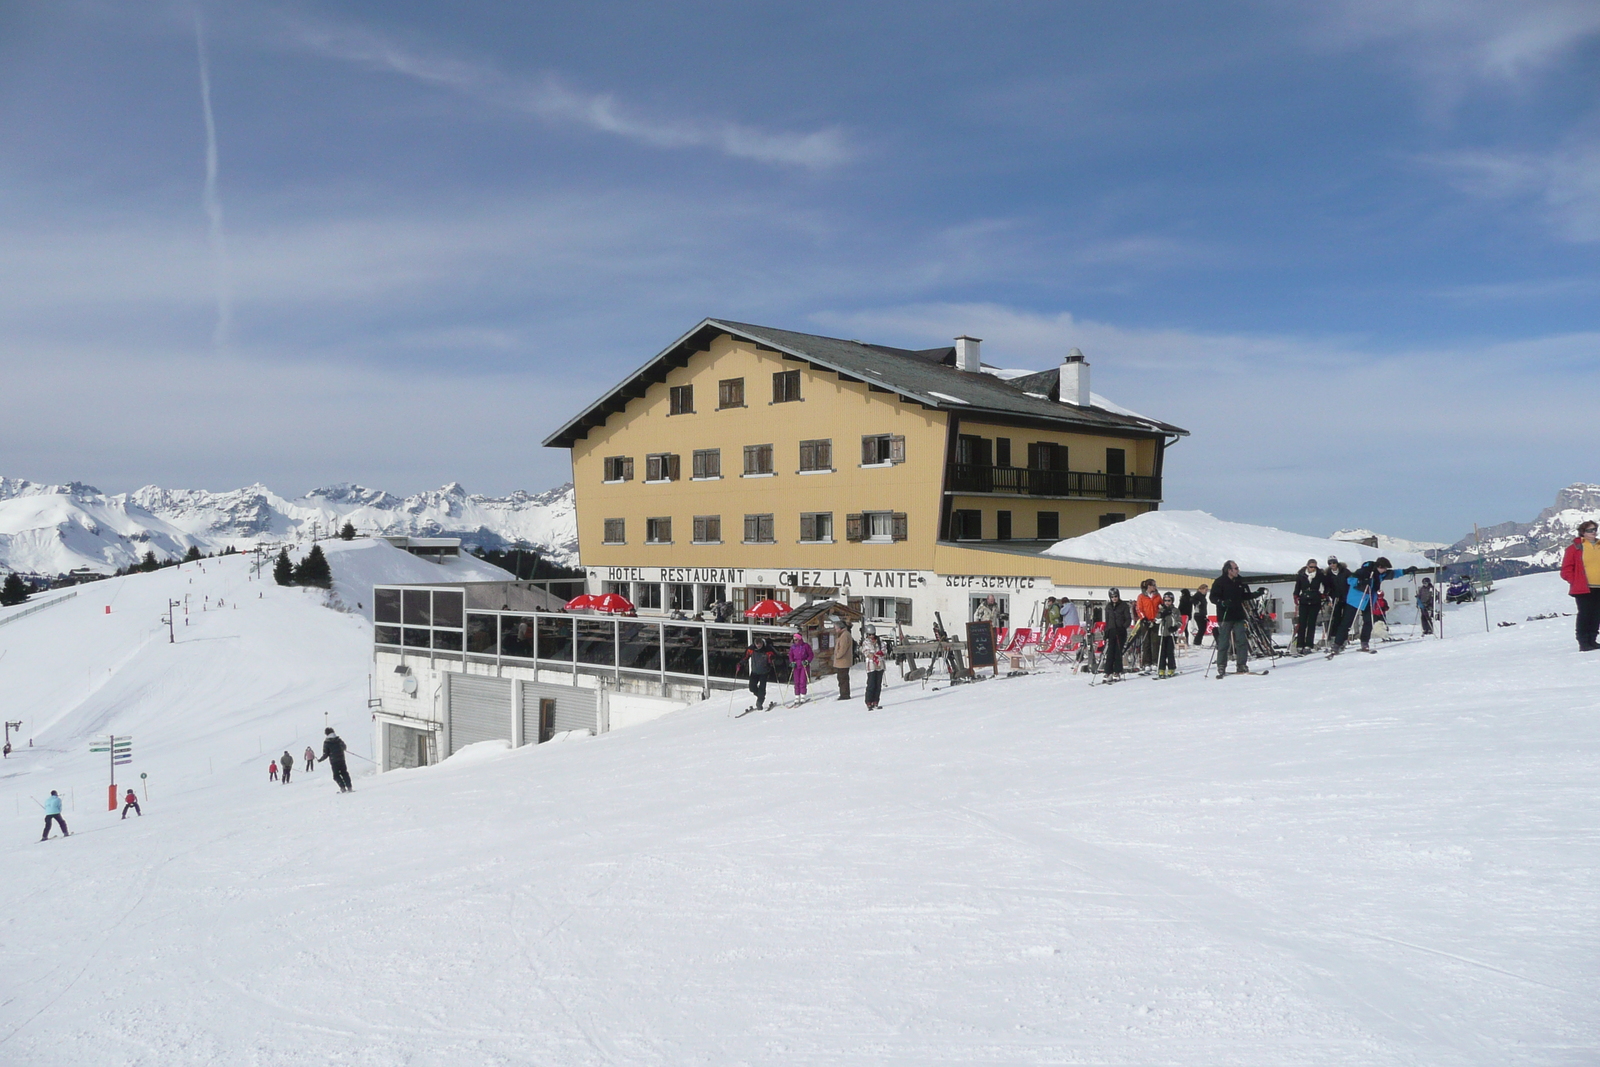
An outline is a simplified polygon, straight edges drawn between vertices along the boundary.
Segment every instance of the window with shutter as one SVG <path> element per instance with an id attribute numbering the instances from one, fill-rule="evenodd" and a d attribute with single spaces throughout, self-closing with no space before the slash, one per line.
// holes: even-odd
<path id="1" fill-rule="evenodd" d="M 898 542 L 908 540 L 908 518 L 906 513 L 892 513 L 891 539 Z"/>
<path id="2" fill-rule="evenodd" d="M 800 471 L 824 471 L 831 470 L 831 439 L 800 441 Z"/>
<path id="3" fill-rule="evenodd" d="M 758 538 L 758 516 L 754 515 L 746 515 L 744 519 L 744 541 L 748 543 L 755 542 Z"/>
<path id="4" fill-rule="evenodd" d="M 646 482 L 668 481 L 668 454 L 651 454 L 646 456 Z"/>
<path id="5" fill-rule="evenodd" d="M 693 385 L 688 385 L 670 387 L 669 400 L 669 410 L 671 415 L 689 414 L 694 412 L 693 395 Z"/>
<path id="6" fill-rule="evenodd" d="M 692 476 L 696 479 L 711 479 L 720 478 L 720 449 L 715 449 L 695 450 L 692 455 Z"/>
<path id="7" fill-rule="evenodd" d="M 614 457 L 606 457 L 603 462 L 604 469 L 603 474 L 604 481 L 611 482 L 618 482 L 632 479 L 632 461 L 629 457 L 616 456 Z"/>
<path id="8" fill-rule="evenodd" d="M 900 435 L 889 436 L 889 450 L 888 461 L 894 464 L 900 464 L 905 462 L 905 437 Z"/>
<path id="9" fill-rule="evenodd" d="M 898 598 L 896 602 L 896 620 L 897 624 L 910 626 L 913 622 L 912 609 L 913 601 L 906 598 Z"/>
<path id="10" fill-rule="evenodd" d="M 621 518 L 604 519 L 603 541 L 607 544 L 625 544 L 625 520 Z"/>
<path id="11" fill-rule="evenodd" d="M 1060 539 L 1060 513 L 1056 511 L 1038 511 L 1037 516 L 1037 538 L 1041 540 L 1048 540 L 1055 541 Z"/>
<path id="12" fill-rule="evenodd" d="M 800 519 L 800 541 L 805 542 L 813 542 L 817 540 L 816 529 L 816 516 L 812 514 L 801 514 Z"/>
<path id="13" fill-rule="evenodd" d="M 622 467 L 622 481 L 631 481 L 634 477 L 634 462 L 632 457 L 624 457 Z"/>
<path id="14" fill-rule="evenodd" d="M 996 539 L 1001 540 L 1012 540 L 1012 512 L 1008 510 L 999 510 L 996 514 Z"/>
<path id="15" fill-rule="evenodd" d="M 764 543 L 771 543 L 775 541 L 775 528 L 774 515 L 770 514 L 758 515 L 758 540 Z"/>
<path id="16" fill-rule="evenodd" d="M 864 528 L 864 515 L 860 513 L 847 514 L 846 540 L 853 542 L 863 541 L 865 537 Z"/>
<path id="17" fill-rule="evenodd" d="M 719 380 L 719 408 L 745 407 L 744 382 L 743 378 Z"/>
<path id="18" fill-rule="evenodd" d="M 646 518 L 646 543 L 661 544 L 672 542 L 670 517 L 661 517 L 657 518 Z"/>
<path id="19" fill-rule="evenodd" d="M 798 370 L 775 372 L 773 376 L 773 403 L 780 403 L 796 401 L 800 400 L 800 375 Z"/>
<path id="20" fill-rule="evenodd" d="M 681 475 L 681 457 L 677 454 L 671 454 L 667 456 L 667 463 L 666 476 L 668 480 L 675 481 L 680 479 Z"/>
<path id="21" fill-rule="evenodd" d="M 995 441 L 995 463 L 997 467 L 1008 467 L 1012 466 L 1011 455 L 1011 438 L 997 437 Z"/>
<path id="22" fill-rule="evenodd" d="M 800 516 L 801 526 L 800 540 L 804 542 L 831 542 L 833 538 L 832 513 L 804 513 Z"/>
<path id="23" fill-rule="evenodd" d="M 695 542 L 704 544 L 721 542 L 720 524 L 720 516 L 695 516 L 694 521 L 694 528 L 693 537 Z"/>
<path id="24" fill-rule="evenodd" d="M 773 446 L 769 444 L 744 446 L 744 475 L 773 474 Z"/>

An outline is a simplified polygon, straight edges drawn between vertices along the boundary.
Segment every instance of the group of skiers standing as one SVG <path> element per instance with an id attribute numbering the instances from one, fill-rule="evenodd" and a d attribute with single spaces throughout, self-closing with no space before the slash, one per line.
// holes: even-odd
<path id="1" fill-rule="evenodd" d="M 1354 573 L 1334 556 L 1330 556 L 1324 569 L 1311 558 L 1297 575 L 1293 594 L 1296 604 L 1295 651 L 1299 656 L 1309 653 L 1316 644 L 1316 628 L 1324 603 L 1330 605 L 1330 614 L 1324 634 L 1332 656 L 1343 651 L 1355 620 L 1362 620 L 1359 638 L 1361 651 L 1372 652 L 1370 644 L 1376 621 L 1383 621 L 1387 613 L 1387 603 L 1382 592 L 1382 584 L 1388 580 L 1415 573 L 1415 567 L 1397 571 L 1386 557 L 1363 563 Z M 1431 634 L 1434 613 L 1438 603 L 1437 592 L 1430 578 L 1424 576 L 1417 594 L 1417 605 L 1423 634 Z"/>
<path id="2" fill-rule="evenodd" d="M 758 637 L 746 649 L 738 669 L 746 674 L 755 703 L 748 711 L 772 709 L 777 702 L 768 700 L 767 690 L 770 683 L 780 679 L 784 666 L 788 667 L 796 705 L 811 700 L 809 689 L 813 678 L 832 672 L 838 679 L 838 700 L 851 700 L 850 670 L 856 659 L 856 646 L 847 623 L 841 618 L 830 619 L 831 647 L 823 651 L 824 661 L 820 659 L 802 630 L 797 627 L 786 650 L 779 651 L 770 637 Z M 881 705 L 881 692 L 888 651 L 872 625 L 863 626 L 860 655 L 867 668 L 865 702 L 868 710 L 877 710 Z"/>

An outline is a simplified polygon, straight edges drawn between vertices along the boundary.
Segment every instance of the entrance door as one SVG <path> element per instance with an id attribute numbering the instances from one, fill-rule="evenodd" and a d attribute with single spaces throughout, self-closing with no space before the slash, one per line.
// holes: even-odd
<path id="1" fill-rule="evenodd" d="M 1121 498 L 1127 496 L 1126 477 L 1126 450 L 1118 448 L 1108 448 L 1106 457 L 1107 493 L 1108 498 Z"/>

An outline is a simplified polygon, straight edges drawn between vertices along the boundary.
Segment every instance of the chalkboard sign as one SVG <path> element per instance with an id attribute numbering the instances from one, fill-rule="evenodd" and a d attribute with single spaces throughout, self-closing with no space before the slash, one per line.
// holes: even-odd
<path id="1" fill-rule="evenodd" d="M 981 667 L 996 667 L 996 652 L 993 627 L 988 621 L 966 623 L 966 632 L 970 666 L 974 668 Z"/>

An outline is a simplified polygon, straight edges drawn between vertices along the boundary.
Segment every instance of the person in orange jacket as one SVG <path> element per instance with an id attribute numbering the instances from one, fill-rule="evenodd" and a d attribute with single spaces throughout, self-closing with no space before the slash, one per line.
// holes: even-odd
<path id="1" fill-rule="evenodd" d="M 1163 601 L 1155 579 L 1146 579 L 1141 584 L 1141 593 L 1136 599 L 1134 607 L 1135 618 L 1142 636 L 1142 654 L 1143 670 L 1148 673 L 1157 664 L 1159 640 L 1157 621 Z"/>
<path id="2" fill-rule="evenodd" d="M 125 801 L 121 816 L 124 820 L 130 807 L 135 811 L 136 815 L 142 817 L 142 813 L 134 790 L 130 787 L 127 791 L 124 799 Z"/>
<path id="3" fill-rule="evenodd" d="M 1578 535 L 1566 549 L 1561 568 L 1561 577 L 1569 583 L 1569 593 L 1574 599 L 1576 607 L 1576 636 L 1580 651 L 1591 651 L 1600 648 L 1597 636 L 1600 631 L 1600 545 L 1597 540 L 1597 523 L 1593 520 L 1586 520 L 1578 526 Z"/>

